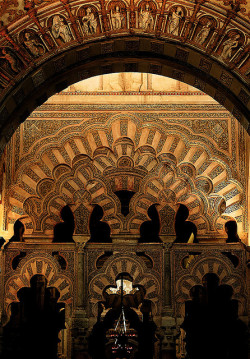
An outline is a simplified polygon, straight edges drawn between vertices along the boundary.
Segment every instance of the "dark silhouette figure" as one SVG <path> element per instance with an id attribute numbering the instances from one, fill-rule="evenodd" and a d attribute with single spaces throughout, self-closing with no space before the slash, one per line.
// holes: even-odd
<path id="1" fill-rule="evenodd" d="M 238 319 L 238 301 L 232 299 L 233 291 L 231 287 L 227 285 L 219 285 L 219 279 L 214 273 L 208 273 L 203 278 L 203 286 L 198 285 L 193 287 L 190 292 L 191 300 L 185 302 L 185 318 L 182 327 L 186 332 L 186 351 L 190 359 L 231 359 L 235 358 L 240 359 L 247 359 L 247 328 L 243 322 Z"/>
<path id="2" fill-rule="evenodd" d="M 98 306 L 98 312 L 97 321 L 93 327 L 93 329 L 90 336 L 89 337 L 88 341 L 89 355 L 90 353 L 92 359 L 98 359 L 102 358 L 104 359 L 106 358 L 105 353 L 105 346 L 107 342 L 106 335 L 106 331 L 107 329 L 105 323 L 101 319 L 101 315 L 103 311 L 103 305 L 99 301 Z"/>
<path id="3" fill-rule="evenodd" d="M 47 279 L 42 275 L 36 275 L 31 278 L 30 283 L 31 287 L 22 288 L 18 292 L 19 303 L 12 303 L 11 308 L 11 317 L 3 332 L 4 336 L 4 344 L 3 359 L 23 358 L 30 359 L 42 359 L 46 358 L 51 359 L 57 359 L 57 346 L 59 341 L 58 337 L 59 331 L 65 328 L 65 312 L 63 303 L 57 303 L 60 295 L 57 289 L 52 287 L 47 288 Z"/>
<path id="4" fill-rule="evenodd" d="M 24 237 L 23 239 L 24 231 L 25 231 L 23 223 L 19 220 L 16 220 L 15 224 L 14 222 L 14 235 L 10 238 L 9 242 L 5 245 L 4 249 L 8 248 L 9 244 L 9 243 L 14 242 L 24 242 Z"/>
<path id="5" fill-rule="evenodd" d="M 54 237 L 53 242 L 63 243 L 74 242 L 73 237 L 75 226 L 74 216 L 69 206 L 67 205 L 62 208 L 62 209 L 60 213 L 61 219 L 62 217 L 63 222 L 57 223 L 54 228 Z"/>
<path id="6" fill-rule="evenodd" d="M 188 215 L 189 217 L 189 212 L 188 208 L 184 205 L 180 204 L 179 208 L 177 211 L 175 219 L 175 226 L 176 238 L 174 242 L 175 243 L 187 243 L 189 240 L 192 234 L 193 234 L 193 243 L 197 243 L 197 237 L 196 239 L 197 233 L 197 229 L 194 223 L 187 221 Z"/>
<path id="7" fill-rule="evenodd" d="M 148 243 L 155 242 L 161 242 L 159 237 L 160 223 L 159 215 L 155 204 L 149 207 L 148 212 L 148 216 L 149 216 L 151 220 L 143 222 L 140 228 L 140 237 L 139 242 L 150 242 Z"/>
<path id="8" fill-rule="evenodd" d="M 231 220 L 225 223 L 225 230 L 227 234 L 228 238 L 227 237 L 226 243 L 233 243 L 240 242 L 240 239 L 237 233 L 237 222 L 233 220 Z"/>
<path id="9" fill-rule="evenodd" d="M 17 220 L 14 224 L 14 235 L 10 238 L 9 242 L 24 242 L 23 236 L 24 234 L 24 227 L 23 223 L 19 220 Z"/>
<path id="10" fill-rule="evenodd" d="M 138 352 L 136 358 L 137 359 L 152 359 L 154 355 L 154 345 L 156 341 L 156 336 L 155 334 L 157 327 L 153 320 L 152 315 L 152 304 L 150 300 L 145 299 L 142 304 L 140 311 L 141 311 L 143 315 L 138 330 Z"/>
<path id="11" fill-rule="evenodd" d="M 101 221 L 102 218 L 104 213 L 102 207 L 98 205 L 95 205 L 90 217 L 90 222 L 89 224 L 91 237 L 89 241 L 89 242 L 106 243 L 112 242 L 110 236 L 110 228 L 108 224 L 104 222 Z"/>

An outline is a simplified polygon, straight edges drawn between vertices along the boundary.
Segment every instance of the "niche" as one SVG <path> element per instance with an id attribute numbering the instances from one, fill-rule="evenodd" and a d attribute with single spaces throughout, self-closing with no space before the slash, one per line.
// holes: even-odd
<path id="1" fill-rule="evenodd" d="M 57 359 L 58 336 L 60 331 L 65 328 L 65 303 L 58 303 L 60 295 L 59 291 L 54 287 L 47 287 L 47 280 L 44 275 L 37 274 L 32 277 L 30 281 L 30 287 L 24 287 L 19 290 L 17 294 L 19 301 L 11 303 L 11 314 L 10 321 L 3 327 L 3 359 L 25 358 L 30 359 L 34 358 L 38 359 Z"/>
<path id="2" fill-rule="evenodd" d="M 238 301 L 233 299 L 233 290 L 231 286 L 223 284 L 219 284 L 219 279 L 217 275 L 213 273 L 207 273 L 202 280 L 202 285 L 197 285 L 191 288 L 190 293 L 191 300 L 185 302 L 185 318 L 181 327 L 186 331 L 186 351 L 190 359 L 208 359 L 212 358 L 217 359 L 243 359 L 247 358 L 247 326 L 238 318 Z"/>

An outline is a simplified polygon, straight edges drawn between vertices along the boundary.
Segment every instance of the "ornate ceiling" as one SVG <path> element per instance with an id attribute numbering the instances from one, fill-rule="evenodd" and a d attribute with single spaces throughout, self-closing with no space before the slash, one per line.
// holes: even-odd
<path id="1" fill-rule="evenodd" d="M 0 94 L 2 107 L 0 108 L 2 137 L 0 145 L 2 149 L 17 127 L 37 105 L 41 104 L 52 94 L 79 80 L 103 73 L 129 71 L 150 72 L 179 79 L 196 87 L 209 94 L 228 109 L 248 129 L 250 96 L 248 92 L 249 72 L 249 4 L 242 0 L 216 1 L 197 0 L 193 1 L 119 1 L 106 2 L 103 0 L 88 2 L 77 0 L 44 1 L 36 0 L 0 1 L 1 28 L 0 33 Z"/>

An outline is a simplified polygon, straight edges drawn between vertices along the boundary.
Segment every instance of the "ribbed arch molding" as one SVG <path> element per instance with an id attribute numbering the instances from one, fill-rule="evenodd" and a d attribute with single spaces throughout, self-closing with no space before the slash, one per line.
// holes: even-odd
<path id="1" fill-rule="evenodd" d="M 27 235 L 52 235 L 54 225 L 60 221 L 60 211 L 66 204 L 70 205 L 74 213 L 82 218 L 78 223 L 77 233 L 89 234 L 88 221 L 94 205 L 99 204 L 104 210 L 103 220 L 110 225 L 112 235 L 123 233 L 139 234 L 141 224 L 148 219 L 147 211 L 152 204 L 156 204 L 160 213 L 168 205 L 175 213 L 181 203 L 189 208 L 189 219 L 195 223 L 198 229 L 198 236 L 206 236 L 223 235 L 225 221 L 232 218 L 243 218 L 242 199 L 244 195 L 243 185 L 234 178 L 229 158 L 200 135 L 195 135 L 190 131 L 169 124 L 167 120 L 158 121 L 156 125 L 145 117 L 142 121 L 132 114 L 125 116 L 119 114 L 101 124 L 97 119 L 81 131 L 81 124 L 76 132 L 76 126 L 70 126 L 61 130 L 46 143 L 42 140 L 38 141 L 41 146 L 35 144 L 23 159 L 7 194 L 7 222 L 12 223 L 16 218 L 21 218 L 25 224 Z M 114 192 L 125 189 L 135 193 L 130 202 L 130 212 L 125 218 L 122 214 L 120 201 Z M 161 229 L 160 234 L 164 234 L 166 218 L 161 214 Z"/>

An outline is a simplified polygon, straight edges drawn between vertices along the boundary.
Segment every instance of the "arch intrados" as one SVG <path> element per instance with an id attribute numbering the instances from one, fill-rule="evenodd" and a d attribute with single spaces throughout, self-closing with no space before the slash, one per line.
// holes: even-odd
<path id="1" fill-rule="evenodd" d="M 123 72 L 135 72 L 156 74 L 176 79 L 195 87 L 212 97 L 234 115 L 250 134 L 250 114 L 248 103 L 244 103 L 239 96 L 241 90 L 248 94 L 248 88 L 242 80 L 234 72 L 227 69 L 216 60 L 193 49 L 187 52 L 187 47 L 161 41 L 154 41 L 150 38 L 126 37 L 108 41 L 100 41 L 84 46 L 80 45 L 72 49 L 64 51 L 34 68 L 12 88 L 11 92 L 4 98 L 0 112 L 1 125 L 0 144 L 0 152 L 2 152 L 5 146 L 17 128 L 36 108 L 44 103 L 49 97 L 75 83 L 88 78 L 103 74 Z M 230 87 L 222 78 L 222 74 L 227 74 L 231 79 Z M 155 45 L 158 50 L 153 49 Z"/>

